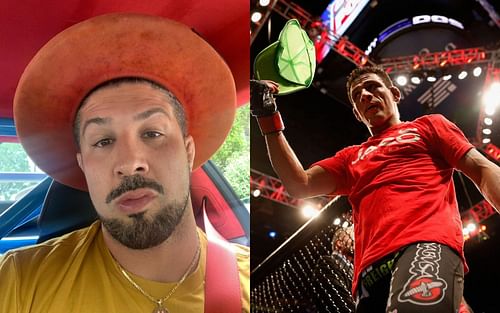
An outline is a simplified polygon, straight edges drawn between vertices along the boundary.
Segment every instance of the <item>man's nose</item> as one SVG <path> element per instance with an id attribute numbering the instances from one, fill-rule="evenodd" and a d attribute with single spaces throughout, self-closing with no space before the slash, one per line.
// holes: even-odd
<path id="1" fill-rule="evenodd" d="M 371 102 L 373 96 L 370 92 L 365 89 L 363 89 L 362 91 L 361 89 L 361 94 L 360 99 L 362 103 L 367 102 Z"/>
<path id="2" fill-rule="evenodd" d="M 126 141 L 122 141 L 118 146 L 115 152 L 116 153 L 115 158 L 114 174 L 119 177 L 128 176 L 136 174 L 146 174 L 149 170 L 149 166 L 146 155 L 139 145 L 130 140 Z"/>

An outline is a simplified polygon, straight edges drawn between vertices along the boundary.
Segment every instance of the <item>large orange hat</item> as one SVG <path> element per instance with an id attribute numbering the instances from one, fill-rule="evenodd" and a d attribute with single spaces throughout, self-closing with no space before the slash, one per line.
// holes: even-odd
<path id="1" fill-rule="evenodd" d="M 139 77 L 154 81 L 170 90 L 181 102 L 186 112 L 189 133 L 194 139 L 196 147 L 195 168 L 209 159 L 224 141 L 233 123 L 236 107 L 236 89 L 231 71 L 219 54 L 195 32 L 185 25 L 165 18 L 131 13 L 115 13 L 92 18 L 68 28 L 54 37 L 37 53 L 25 70 L 18 85 L 14 100 L 14 115 L 18 136 L 25 149 L 37 166 L 61 183 L 83 190 L 87 190 L 85 178 L 76 161 L 77 148 L 72 133 L 74 117 L 82 100 L 93 88 L 109 80 L 122 77 Z"/>

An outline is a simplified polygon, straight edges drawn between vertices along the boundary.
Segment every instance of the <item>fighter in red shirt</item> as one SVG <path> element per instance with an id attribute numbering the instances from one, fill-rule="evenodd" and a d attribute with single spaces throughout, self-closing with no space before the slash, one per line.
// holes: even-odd
<path id="1" fill-rule="evenodd" d="M 305 171 L 283 135 L 284 126 L 272 96 L 279 88 L 277 84 L 267 81 L 252 81 L 251 113 L 257 117 L 262 132 L 265 137 L 271 163 L 291 196 L 302 198 L 326 194 L 346 194 L 352 206 L 355 229 L 355 267 L 352 290 L 357 303 L 355 312 L 457 312 L 462 298 L 464 267 L 467 271 L 463 251 L 462 228 L 452 178 L 453 170 L 458 169 L 474 181 L 484 196 L 498 211 L 500 207 L 500 168 L 481 155 L 467 140 L 457 127 L 440 115 L 428 115 L 409 122 L 401 122 L 397 105 L 401 96 L 399 89 L 393 85 L 389 76 L 379 67 L 367 67 L 353 70 L 348 79 L 347 91 L 356 118 L 367 126 L 372 136 L 363 144 L 345 148 L 332 157 L 318 162 Z"/>

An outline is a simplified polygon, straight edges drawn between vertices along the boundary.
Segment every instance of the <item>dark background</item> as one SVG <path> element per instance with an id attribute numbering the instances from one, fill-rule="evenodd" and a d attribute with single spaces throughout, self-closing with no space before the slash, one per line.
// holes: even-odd
<path id="1" fill-rule="evenodd" d="M 445 25 L 433 24 L 409 28 L 388 39 L 374 50 L 370 56 L 376 62 L 383 57 L 392 57 L 418 54 L 423 49 L 433 52 L 443 51 L 447 48 L 457 49 L 479 47 L 492 50 L 500 48 L 500 30 L 492 21 L 481 5 L 476 0 L 420 0 L 416 1 L 380 0 L 370 2 L 344 35 L 363 51 L 377 35 L 387 27 L 400 20 L 422 14 L 441 15 L 460 21 L 466 29 L 462 30 Z M 291 95 L 279 97 L 277 101 L 286 127 L 284 133 L 305 168 L 316 161 L 332 155 L 344 147 L 365 141 L 370 136 L 365 126 L 355 120 L 346 96 L 345 87 L 346 77 L 355 66 L 332 50 L 318 66 L 314 84 L 309 89 Z M 499 290 L 500 272 L 500 217 L 495 214 L 484 222 L 489 240 L 480 240 L 476 237 L 466 242 L 465 251 L 470 270 L 465 279 L 465 298 L 476 312 L 500 312 L 500 307 L 496 298 Z M 469 75 L 464 81 L 454 77 L 450 81 L 455 87 L 448 97 L 435 108 L 430 109 L 428 103 L 419 103 L 418 98 L 431 87 L 432 83 L 424 82 L 411 92 L 406 92 L 400 106 L 402 120 L 411 120 L 424 114 L 435 113 L 442 114 L 457 124 L 471 141 L 475 140 L 481 102 L 480 97 L 486 74 L 485 68 L 478 78 Z M 256 266 L 307 221 L 298 209 L 282 205 L 260 197 L 252 198 L 251 207 L 252 269 Z M 253 42 L 251 48 L 251 61 L 266 46 L 275 41 L 287 19 L 273 11 Z M 263 139 L 254 118 L 251 123 L 251 168 L 271 176 L 277 177 L 268 160 Z M 460 210 L 464 211 L 483 199 L 473 184 L 465 177 L 464 184 L 455 173 L 455 184 Z M 294 2 L 313 16 L 320 16 L 329 1 L 314 1 L 298 0 Z M 500 147 L 499 112 L 498 108 L 494 120 L 492 142 Z M 490 4 L 499 12 L 500 2 L 489 0 Z M 276 231 L 278 235 L 274 239 L 267 236 L 270 230 Z M 254 9 L 256 1 L 252 0 L 251 5 Z"/>

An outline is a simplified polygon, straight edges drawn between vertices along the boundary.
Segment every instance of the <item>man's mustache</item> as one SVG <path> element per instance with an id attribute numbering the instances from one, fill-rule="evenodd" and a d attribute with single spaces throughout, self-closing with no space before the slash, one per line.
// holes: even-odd
<path id="1" fill-rule="evenodd" d="M 106 198 L 106 203 L 109 203 L 113 200 L 117 198 L 126 192 L 141 188 L 149 188 L 154 190 L 161 194 L 164 194 L 164 189 L 162 185 L 155 181 L 151 179 L 146 178 L 138 174 L 130 176 L 125 176 L 119 186 L 110 192 Z"/>

